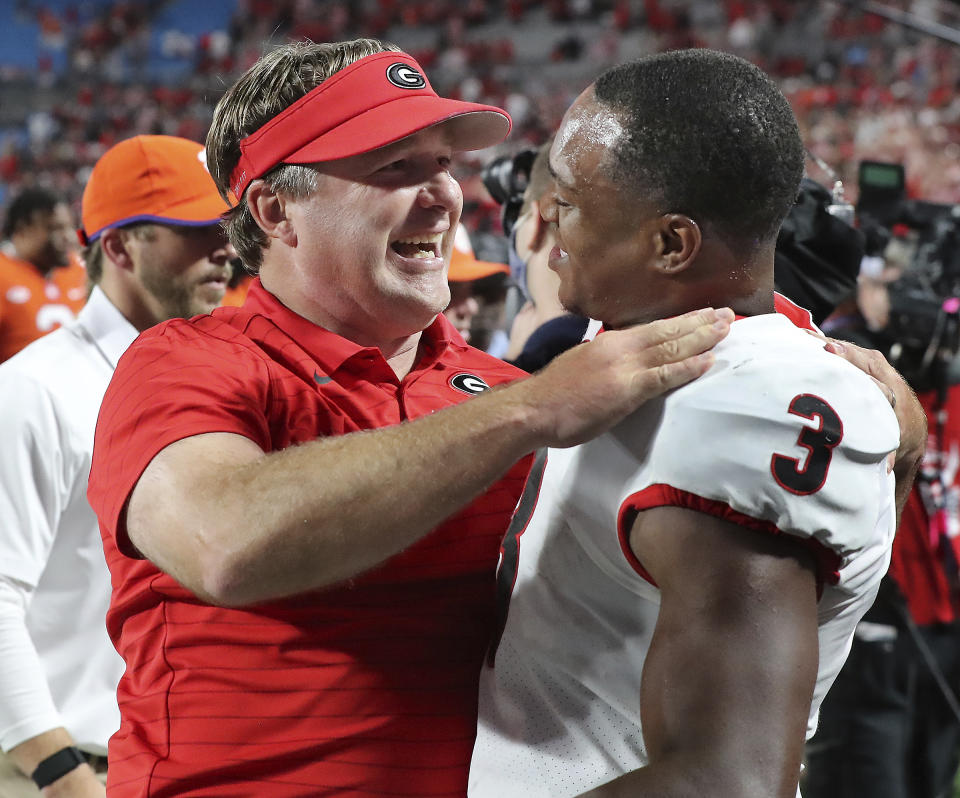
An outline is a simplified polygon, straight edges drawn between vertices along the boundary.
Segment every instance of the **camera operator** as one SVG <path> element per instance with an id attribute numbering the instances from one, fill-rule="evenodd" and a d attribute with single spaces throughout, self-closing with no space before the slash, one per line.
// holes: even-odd
<path id="1" fill-rule="evenodd" d="M 552 179 L 547 165 L 552 138 L 536 150 L 525 150 L 512 157 L 501 157 L 488 164 L 483 173 L 483 182 L 493 198 L 501 204 L 504 231 L 510 242 L 510 262 L 512 275 L 523 296 L 523 303 L 514 316 L 510 328 L 510 344 L 503 358 L 528 372 L 537 371 L 560 353 L 582 341 L 589 320 L 570 313 L 561 306 L 557 294 L 559 278 L 548 266 L 549 256 L 555 244 L 552 229 L 540 216 L 540 200 L 551 187 Z"/>
<path id="2" fill-rule="evenodd" d="M 871 330 L 866 318 L 831 329 L 830 333 L 884 350 L 916 391 L 928 417 L 929 431 L 926 455 L 904 509 L 893 548 L 892 561 L 878 598 L 858 627 L 849 658 L 822 707 L 818 732 L 808 745 L 804 798 L 944 798 L 951 796 L 960 753 L 960 713 L 955 690 L 960 681 L 960 613 L 956 542 L 960 524 L 957 501 L 960 496 L 960 382 L 950 366 L 956 363 L 958 337 L 955 258 L 960 257 L 954 234 L 956 224 L 952 209 L 921 204 L 922 215 L 902 200 L 884 214 L 862 212 L 869 191 L 861 191 L 861 219 L 867 232 L 869 254 L 876 254 L 889 237 L 883 227 L 906 221 L 914 228 L 915 252 L 901 279 L 889 284 L 887 323 L 883 330 Z M 894 273 L 898 265 L 887 262 L 864 277 L 875 293 L 884 289 L 884 274 Z M 871 310 L 861 303 L 862 317 L 871 317 Z"/>

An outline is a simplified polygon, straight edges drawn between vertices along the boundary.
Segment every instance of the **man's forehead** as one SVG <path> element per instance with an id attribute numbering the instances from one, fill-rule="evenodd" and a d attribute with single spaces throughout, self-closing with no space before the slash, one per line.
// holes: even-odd
<path id="1" fill-rule="evenodd" d="M 396 141 L 366 153 L 372 157 L 389 156 L 405 153 L 423 151 L 458 151 L 452 127 L 441 123 L 416 132 Z"/>
<path id="2" fill-rule="evenodd" d="M 580 95 L 564 116 L 560 129 L 555 137 L 554 148 L 564 149 L 577 144 L 590 143 L 606 148 L 613 146 L 624 133 L 623 125 L 619 117 L 612 109 L 596 100 L 591 88 Z"/>
<path id="3" fill-rule="evenodd" d="M 443 123 L 439 123 L 415 132 L 397 141 L 379 148 L 379 150 L 413 149 L 437 147 L 442 148 L 456 148 L 455 137 L 452 126 Z"/>
<path id="4" fill-rule="evenodd" d="M 456 147 L 453 132 L 440 124 L 416 132 L 399 140 L 367 152 L 345 158 L 319 163 L 314 166 L 322 172 L 326 171 L 336 173 L 348 172 L 355 168 L 364 169 L 376 164 L 404 158 L 421 153 L 452 154 L 459 151 Z"/>
<path id="5" fill-rule="evenodd" d="M 551 172 L 560 183 L 572 182 L 571 166 L 582 163 L 585 157 L 596 166 L 603 160 L 603 156 L 617 144 L 624 134 L 623 124 L 615 113 L 595 100 L 591 89 L 582 94 L 564 116 L 550 151 L 549 160 Z"/>

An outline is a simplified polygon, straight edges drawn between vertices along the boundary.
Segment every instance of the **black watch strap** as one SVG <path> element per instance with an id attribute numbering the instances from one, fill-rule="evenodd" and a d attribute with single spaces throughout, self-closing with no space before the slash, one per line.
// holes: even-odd
<path id="1" fill-rule="evenodd" d="M 80 750 L 73 746 L 68 746 L 41 761 L 30 777 L 40 790 L 64 776 L 80 765 L 86 763 L 86 759 Z"/>

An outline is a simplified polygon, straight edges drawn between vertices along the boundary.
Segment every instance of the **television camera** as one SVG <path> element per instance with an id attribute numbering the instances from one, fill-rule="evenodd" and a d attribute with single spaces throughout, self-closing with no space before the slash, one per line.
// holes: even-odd
<path id="1" fill-rule="evenodd" d="M 891 342 L 887 356 L 891 363 L 900 371 L 915 390 L 946 389 L 947 370 L 960 348 L 960 206 L 907 199 L 904 167 L 900 164 L 864 160 L 859 167 L 859 193 L 857 215 L 868 244 L 867 254 L 881 254 L 896 226 L 907 228 L 912 254 L 902 276 L 889 285 L 890 309 L 889 320 L 883 335 Z"/>

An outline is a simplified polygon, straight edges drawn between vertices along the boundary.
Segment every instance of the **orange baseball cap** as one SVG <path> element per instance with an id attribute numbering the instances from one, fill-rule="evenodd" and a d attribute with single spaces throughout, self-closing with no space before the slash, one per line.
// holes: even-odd
<path id="1" fill-rule="evenodd" d="M 458 225 L 454 240 L 454 245 L 448 275 L 448 282 L 468 282 L 500 273 L 509 274 L 508 264 L 476 260 L 467 229 L 462 225 Z"/>
<path id="2" fill-rule="evenodd" d="M 206 166 L 204 146 L 184 138 L 162 135 L 140 135 L 122 141 L 107 150 L 95 164 L 83 194 L 81 213 L 82 228 L 77 231 L 81 244 L 85 245 L 96 240 L 107 229 L 137 222 L 153 222 L 183 226 L 203 226 L 217 223 L 230 207 L 221 197 Z"/>

